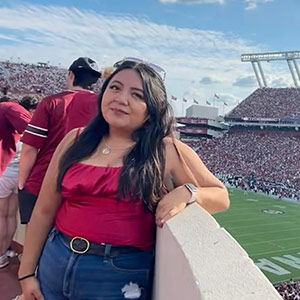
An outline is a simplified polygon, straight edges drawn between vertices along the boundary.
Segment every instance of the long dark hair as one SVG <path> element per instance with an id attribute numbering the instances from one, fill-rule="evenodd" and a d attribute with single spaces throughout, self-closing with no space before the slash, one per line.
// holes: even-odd
<path id="1" fill-rule="evenodd" d="M 142 126 L 133 133 L 132 137 L 136 144 L 129 153 L 123 160 L 123 166 L 118 187 L 118 201 L 122 198 L 130 196 L 133 200 L 142 200 L 152 212 L 155 210 L 158 201 L 163 197 L 166 192 L 164 184 L 165 158 L 165 150 L 163 138 L 167 136 L 173 136 L 174 119 L 170 105 L 167 100 L 167 96 L 164 84 L 159 74 L 146 64 L 142 63 L 126 62 L 126 61 L 112 73 L 103 84 L 99 97 L 98 106 L 98 114 L 92 121 L 83 131 L 62 157 L 59 166 L 59 170 L 57 184 L 58 191 L 61 191 L 62 181 L 65 173 L 73 164 L 82 160 L 90 156 L 97 148 L 103 136 L 107 135 L 109 131 L 109 126 L 103 116 L 101 109 L 101 104 L 104 93 L 111 79 L 119 72 L 125 69 L 133 69 L 139 74 L 142 80 L 144 96 L 148 111 L 148 118 Z"/>

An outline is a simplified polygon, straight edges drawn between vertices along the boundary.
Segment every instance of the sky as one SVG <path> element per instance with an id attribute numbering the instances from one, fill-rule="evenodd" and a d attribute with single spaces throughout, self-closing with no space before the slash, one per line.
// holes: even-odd
<path id="1" fill-rule="evenodd" d="M 300 27 L 299 21 L 300 1 L 296 0 L 54 0 L 50 1 L 38 0 L 0 0 L 0 60 L 8 60 L 33 63 L 40 62 L 47 62 L 51 65 L 67 67 L 79 56 L 87 56 L 96 60 L 100 68 L 106 67 L 127 56 L 136 57 L 158 65 L 166 71 L 166 85 L 169 99 L 176 97 L 178 101 L 170 101 L 177 116 L 182 115 L 186 108 L 193 104 L 193 99 L 205 106 L 207 101 L 219 108 L 219 114 L 225 114 L 259 87 L 250 63 L 241 62 L 240 55 L 246 53 L 253 53 L 300 50 L 298 34 Z M 269 87 L 286 87 L 294 85 L 285 60 L 275 62 L 261 62 Z M 183 97 L 187 99 L 187 103 L 182 102 Z M 225 101 L 229 106 L 224 106 Z"/>

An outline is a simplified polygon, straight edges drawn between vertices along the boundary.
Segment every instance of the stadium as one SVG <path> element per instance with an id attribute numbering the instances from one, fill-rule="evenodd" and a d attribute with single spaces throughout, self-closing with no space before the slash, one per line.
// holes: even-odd
<path id="1" fill-rule="evenodd" d="M 207 111 L 208 107 L 201 107 L 194 105 L 187 110 L 185 118 L 178 118 L 177 121 L 185 126 L 179 128 L 181 139 L 193 148 L 212 172 L 216 175 L 229 187 L 231 203 L 230 209 L 226 212 L 215 215 L 216 220 L 239 242 L 256 264 L 279 290 L 284 299 L 299 299 L 299 284 L 296 280 L 300 278 L 300 237 L 299 233 L 300 199 L 300 163 L 299 158 L 300 92 L 296 75 L 298 68 L 294 60 L 295 70 L 290 68 L 296 88 L 271 88 L 266 86 L 263 72 L 260 65 L 260 77 L 254 64 L 253 67 L 260 87 L 242 101 L 222 119 L 216 112 Z M 283 59 L 287 57 L 276 52 L 276 56 L 268 54 L 261 55 L 262 60 Z M 255 63 L 259 63 L 258 55 L 255 56 Z M 242 61 L 246 57 L 242 55 Z M 252 56 L 248 54 L 247 59 Z"/>
<path id="2" fill-rule="evenodd" d="M 223 118 L 218 115 L 217 109 L 194 105 L 187 109 L 186 117 L 177 118 L 177 122 L 185 126 L 177 127 L 182 140 L 193 148 L 212 172 L 225 183 L 229 189 L 231 204 L 230 209 L 226 212 L 215 215 L 216 220 L 239 242 L 256 264 L 279 290 L 284 299 L 300 299 L 300 284 L 297 280 L 300 276 L 300 230 L 299 226 L 300 206 L 300 162 L 299 158 L 300 124 L 300 89 L 296 88 L 272 88 L 261 85 L 262 80 L 259 88 L 241 102 Z M 0 87 L 3 94 L 11 94 L 17 98 L 27 94 L 36 94 L 42 96 L 61 91 L 64 87 L 66 70 L 41 63 L 35 65 L 5 61 L 0 63 Z M 95 90 L 99 90 L 99 84 Z"/>

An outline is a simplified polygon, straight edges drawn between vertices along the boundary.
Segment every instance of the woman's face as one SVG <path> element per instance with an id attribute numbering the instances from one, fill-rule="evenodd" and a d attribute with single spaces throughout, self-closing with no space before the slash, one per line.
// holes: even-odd
<path id="1" fill-rule="evenodd" d="M 131 133 L 142 126 L 148 114 L 146 102 L 145 103 L 142 80 L 138 74 L 133 69 L 124 69 L 116 74 L 110 81 L 103 95 L 101 106 L 102 113 L 105 120 L 106 120 L 110 127 L 118 128 L 127 131 Z"/>

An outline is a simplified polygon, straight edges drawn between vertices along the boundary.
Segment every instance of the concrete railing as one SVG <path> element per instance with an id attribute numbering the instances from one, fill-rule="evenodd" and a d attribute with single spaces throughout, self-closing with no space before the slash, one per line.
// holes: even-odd
<path id="1" fill-rule="evenodd" d="M 196 203 L 185 209 L 182 213 L 170 220 L 162 229 L 158 229 L 156 251 L 156 266 L 154 282 L 154 291 L 153 300 L 242 300 L 269 300 L 282 299 L 270 282 L 248 256 L 238 243 L 217 223 L 213 217 L 203 210 Z"/>
<path id="2" fill-rule="evenodd" d="M 161 229 L 157 229 L 156 260 L 153 300 L 259 300 L 271 300 L 282 299 L 269 281 L 248 256 L 238 243 L 217 223 L 213 217 L 200 208 L 196 203 L 189 206 L 181 213 L 172 219 Z M 24 240 L 24 225 L 19 225 L 14 240 L 22 244 Z"/>

